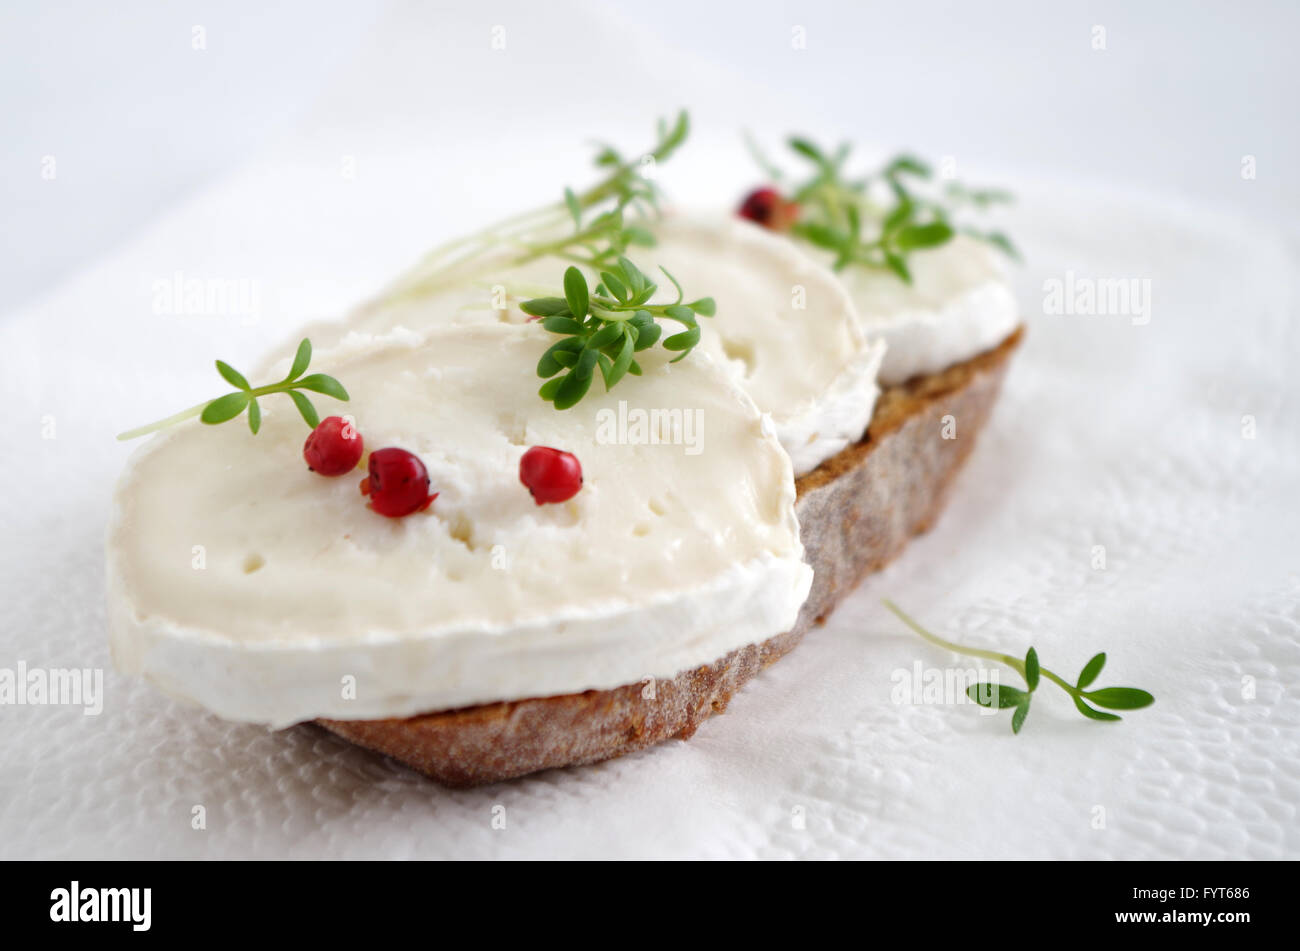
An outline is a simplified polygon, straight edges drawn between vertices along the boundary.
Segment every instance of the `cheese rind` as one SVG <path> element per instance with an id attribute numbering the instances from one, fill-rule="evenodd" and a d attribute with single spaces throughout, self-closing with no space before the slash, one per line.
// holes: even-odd
<path id="1" fill-rule="evenodd" d="M 894 385 L 919 375 L 935 373 L 995 347 L 1012 333 L 1019 324 L 1019 309 L 998 252 L 985 243 L 960 234 L 942 246 L 909 255 L 908 264 L 913 283 L 906 284 L 890 272 L 858 267 L 845 268 L 840 274 L 854 303 L 865 334 L 886 341 L 887 347 L 878 377 L 883 385 Z"/>

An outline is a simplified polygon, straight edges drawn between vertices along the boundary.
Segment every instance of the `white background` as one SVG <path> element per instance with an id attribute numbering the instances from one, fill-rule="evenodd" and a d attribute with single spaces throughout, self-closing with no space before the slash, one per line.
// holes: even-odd
<path id="1" fill-rule="evenodd" d="M 380 132 L 388 147 L 438 147 L 432 179 L 484 166 L 484 160 L 447 139 L 521 141 L 528 135 L 544 149 L 643 128 L 646 116 L 690 105 L 720 138 L 746 127 L 778 133 L 797 128 L 883 147 L 905 146 L 972 164 L 1053 176 L 1087 176 L 1291 222 L 1300 203 L 1300 185 L 1289 171 L 1300 158 L 1300 123 L 1293 121 L 1297 84 L 1293 41 L 1300 14 L 1294 3 L 948 2 L 878 3 L 495 3 L 127 2 L 4 5 L 0 10 L 0 207 L 5 225 L 0 260 L 0 314 L 52 285 L 63 274 L 115 245 L 201 186 L 281 147 L 346 143 L 347 154 L 365 153 Z M 1237 172 L 1242 154 L 1258 156 L 1259 178 L 1244 188 Z M 57 184 L 40 179 L 42 157 L 58 160 Z M 493 55 L 490 30 L 505 27 L 506 49 Z M 795 26 L 806 29 L 807 50 L 790 48 Z M 1092 50 L 1093 27 L 1106 29 L 1106 51 Z M 192 49 L 194 26 L 206 29 L 206 50 Z M 430 235 L 461 226 L 429 221 Z"/>
<path id="2" fill-rule="evenodd" d="M 1297 560 L 1296 293 L 1299 136 L 1294 4 L 949 3 L 666 4 L 7 4 L 0 14 L 0 366 L 14 419 L 2 479 L 4 635 L 0 664 L 107 667 L 104 715 L 47 707 L 0 707 L 10 740 L 0 747 L 0 855 L 345 856 L 536 855 L 1268 857 L 1300 855 Z M 451 794 L 307 728 L 273 735 L 182 708 L 111 671 L 104 642 L 101 537 L 113 480 L 126 455 L 111 434 L 209 395 L 212 357 L 249 362 L 307 318 L 339 316 L 436 240 L 581 183 L 593 137 L 638 147 L 654 117 L 685 105 L 696 120 L 692 144 L 664 171 L 665 185 L 682 201 L 729 202 L 755 178 L 738 140 L 747 127 L 772 144 L 789 131 L 956 159 L 961 177 L 1010 185 L 1021 198 L 1007 225 L 1028 255 L 1017 281 L 1031 332 L 997 413 L 938 527 L 687 744 L 483 791 Z M 893 704 L 891 672 L 951 660 L 908 637 L 877 605 L 886 593 L 945 633 L 1019 653 L 1031 643 L 1067 676 L 1098 649 L 1111 652 L 1104 680 L 1151 688 L 1159 703 L 1111 727 L 1082 722 L 1059 697 L 1040 704 L 1022 737 L 964 707 Z M 1069 272 L 1152 281 L 1152 322 L 1042 315 L 1043 283 Z M 255 280 L 262 294 L 256 319 L 160 317 L 151 310 L 151 284 L 175 274 Z M 208 830 L 189 828 L 194 803 L 208 808 Z M 488 826 L 493 805 L 512 817 L 507 831 Z M 1093 546 L 1107 547 L 1107 569 L 1091 568 Z M 1257 420 L 1257 439 L 1241 438 L 1245 415 Z"/>

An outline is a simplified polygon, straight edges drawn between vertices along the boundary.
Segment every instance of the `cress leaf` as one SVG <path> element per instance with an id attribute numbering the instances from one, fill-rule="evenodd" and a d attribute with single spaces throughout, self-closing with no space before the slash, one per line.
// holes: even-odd
<path id="1" fill-rule="evenodd" d="M 589 292 L 587 282 L 581 271 L 577 267 L 569 266 L 564 275 L 564 284 L 565 296 L 571 316 L 580 319 L 589 312 Z"/>
<path id="2" fill-rule="evenodd" d="M 344 402 L 349 401 L 349 396 L 346 390 L 340 382 L 331 376 L 317 373 L 303 378 L 296 382 L 296 388 L 304 389 L 323 394 Z"/>
<path id="3" fill-rule="evenodd" d="M 1038 657 L 1035 650 L 1032 646 L 1028 651 L 1024 663 L 1025 669 L 1024 674 L 1026 682 L 1031 692 L 1037 689 L 1040 677 L 1040 667 Z"/>
<path id="4" fill-rule="evenodd" d="M 621 322 L 611 322 L 606 324 L 592 335 L 586 345 L 588 348 L 599 350 L 617 341 L 623 334 L 623 327 Z"/>
<path id="5" fill-rule="evenodd" d="M 581 334 L 584 328 L 581 322 L 570 317 L 553 316 L 542 319 L 542 325 L 545 329 L 554 333 L 567 334 Z"/>
<path id="6" fill-rule="evenodd" d="M 560 387 L 563 385 L 566 376 L 556 377 L 549 380 L 540 387 L 539 394 L 545 401 L 553 401 Z"/>
<path id="7" fill-rule="evenodd" d="M 823 166 L 829 164 L 825 156 L 818 147 L 808 140 L 800 137 L 793 137 L 788 140 L 790 148 L 817 164 Z"/>
<path id="8" fill-rule="evenodd" d="M 301 416 L 308 426 L 314 430 L 320 423 L 320 417 L 314 406 L 306 395 L 296 390 L 290 390 L 289 394 Z"/>
<path id="9" fill-rule="evenodd" d="M 1004 709 L 1017 706 L 1028 700 L 1029 694 L 1024 691 L 997 683 L 982 682 L 968 686 L 966 692 L 969 697 L 979 705 L 990 708 Z"/>
<path id="10" fill-rule="evenodd" d="M 624 256 L 619 256 L 618 261 L 619 267 L 634 296 L 642 294 L 646 289 L 648 282 L 644 275 L 640 270 L 631 260 Z"/>
<path id="11" fill-rule="evenodd" d="M 206 404 L 200 416 L 202 423 L 213 425 L 225 422 L 236 417 L 242 413 L 247 406 L 250 399 L 249 394 L 243 390 L 217 398 Z"/>
<path id="12" fill-rule="evenodd" d="M 651 321 L 648 325 L 638 329 L 638 334 L 634 349 L 638 352 L 645 350 L 653 346 L 658 340 L 662 333 L 662 327 L 655 322 Z M 634 375 L 639 375 L 634 372 Z"/>
<path id="13" fill-rule="evenodd" d="M 225 381 L 238 388 L 244 390 L 248 390 L 251 388 L 245 377 L 228 364 L 220 360 L 215 360 L 216 369 Z"/>
<path id="14" fill-rule="evenodd" d="M 1027 699 L 1016 706 L 1011 723 L 1013 733 L 1018 735 L 1021 730 L 1030 708 L 1030 701 Z"/>
<path id="15" fill-rule="evenodd" d="M 1154 697 L 1149 693 L 1138 688 L 1122 687 L 1112 687 L 1084 693 L 1083 696 L 1096 705 L 1104 708 L 1125 710 L 1130 709 L 1138 709 L 1148 706 L 1154 702 Z"/>
<path id="16" fill-rule="evenodd" d="M 1116 715 L 1096 710 L 1090 707 L 1077 697 L 1072 697 L 1076 707 L 1084 716 L 1097 721 L 1117 721 L 1122 718 Z"/>
<path id="17" fill-rule="evenodd" d="M 697 325 L 695 313 L 690 307 L 678 304 L 679 305 L 670 305 L 664 308 L 664 315 L 689 327 L 693 327 Z"/>
<path id="18" fill-rule="evenodd" d="M 559 359 L 562 353 L 581 349 L 582 341 L 576 338 L 567 338 L 552 345 L 540 358 L 537 369 L 538 377 L 549 378 L 560 372 L 565 365 Z"/>
<path id="19" fill-rule="evenodd" d="M 1085 688 L 1095 681 L 1103 668 L 1106 660 L 1106 654 L 1102 651 L 1089 660 L 1080 673 L 1075 685 L 1081 689 Z"/>
<path id="20" fill-rule="evenodd" d="M 555 392 L 553 402 L 557 410 L 565 410 L 577 404 L 585 395 L 592 383 L 592 373 L 582 374 L 576 367 L 564 376 Z"/>
<path id="21" fill-rule="evenodd" d="M 629 293 L 625 285 L 614 275 L 608 272 L 601 272 L 601 279 L 603 284 L 614 298 L 622 303 L 627 300 Z"/>
<path id="22" fill-rule="evenodd" d="M 577 197 L 571 188 L 566 187 L 564 191 L 564 199 L 566 207 L 573 221 L 576 229 L 581 227 L 581 209 Z"/>
<path id="23" fill-rule="evenodd" d="M 680 355 L 671 362 L 676 362 L 681 359 L 698 343 L 700 336 L 700 331 L 698 327 L 692 327 L 686 331 L 670 336 L 663 341 L 664 348 L 673 351 L 682 351 Z"/>
<path id="24" fill-rule="evenodd" d="M 623 343 L 619 353 L 605 377 L 606 389 L 612 388 L 627 372 L 633 360 L 635 345 L 633 335 L 625 335 Z"/>
<path id="25" fill-rule="evenodd" d="M 525 313 L 535 317 L 549 317 L 559 315 L 570 315 L 568 305 L 565 299 L 556 297 L 547 297 L 528 300 L 521 302 L 520 309 Z"/>
<path id="26" fill-rule="evenodd" d="M 910 271 L 902 257 L 891 252 L 886 252 L 884 259 L 886 266 L 902 280 L 907 284 L 912 284 L 912 277 Z"/>
<path id="27" fill-rule="evenodd" d="M 635 226 L 630 226 L 624 229 L 623 234 L 626 239 L 628 244 L 646 247 L 653 247 L 657 245 L 657 241 L 653 234 L 646 229 Z"/>
<path id="28" fill-rule="evenodd" d="M 305 372 L 310 362 L 312 354 L 312 346 L 309 339 L 303 338 L 298 347 L 286 381 L 294 381 Z"/>
<path id="29" fill-rule="evenodd" d="M 953 237 L 953 231 L 950 225 L 942 221 L 937 221 L 922 225 L 911 225 L 901 228 L 892 238 L 899 249 L 907 251 L 937 247 L 945 243 Z"/>

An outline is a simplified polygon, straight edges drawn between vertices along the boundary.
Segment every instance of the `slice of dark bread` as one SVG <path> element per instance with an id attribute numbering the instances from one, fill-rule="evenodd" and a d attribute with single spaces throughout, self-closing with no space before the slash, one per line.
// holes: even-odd
<path id="1" fill-rule="evenodd" d="M 1024 335 L 1020 328 L 996 348 L 945 370 L 884 389 L 865 437 L 796 481 L 801 535 L 814 576 L 811 592 L 793 629 L 666 680 L 638 682 L 607 690 L 499 702 L 402 718 L 361 721 L 317 720 L 318 725 L 356 744 L 390 756 L 444 784 L 459 787 L 498 781 L 549 768 L 594 763 L 677 737 L 689 738 L 704 719 L 725 709 L 731 697 L 758 672 L 794 648 L 813 624 L 820 623 L 867 574 L 878 570 L 898 554 L 913 535 L 926 531 L 941 512 L 953 479 L 990 415 L 1011 355 Z"/>

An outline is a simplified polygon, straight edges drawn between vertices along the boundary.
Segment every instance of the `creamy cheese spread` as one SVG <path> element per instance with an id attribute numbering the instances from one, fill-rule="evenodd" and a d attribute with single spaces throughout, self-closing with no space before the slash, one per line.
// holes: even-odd
<path id="1" fill-rule="evenodd" d="M 704 351 L 728 367 L 761 409 L 770 415 L 782 444 L 792 457 L 796 476 L 804 475 L 863 435 L 878 395 L 876 376 L 886 347 L 864 334 L 848 292 L 834 273 L 792 243 L 749 222 L 727 215 L 700 217 L 669 215 L 652 227 L 658 243 L 633 255 L 643 266 L 651 261 L 670 270 L 690 299 L 711 295 L 718 305 L 715 317 L 701 319 L 701 343 L 687 360 Z M 437 325 L 527 321 L 518 300 L 558 293 L 564 262 L 546 258 L 511 268 L 500 253 L 442 277 L 440 286 L 426 295 L 363 307 L 341 324 L 319 324 L 307 330 L 318 350 L 358 341 L 402 327 L 419 332 Z M 676 292 L 663 274 L 646 266 L 647 275 L 661 287 L 653 303 L 671 303 Z M 665 335 L 683 328 L 665 320 Z"/>
<path id="2" fill-rule="evenodd" d="M 668 366 L 662 347 L 639 355 L 646 371 L 605 393 L 599 384 L 574 408 L 560 413 L 537 396 L 536 359 L 553 337 L 538 325 L 495 323 L 351 341 L 328 367 L 352 393 L 347 405 L 317 398 L 323 412 L 352 414 L 368 449 L 401 446 L 423 459 L 438 497 L 428 511 L 390 520 L 368 510 L 356 475 L 328 478 L 309 472 L 300 455 L 307 430 L 285 396 L 265 397 L 263 430 L 255 437 L 239 422 L 209 427 L 193 421 L 155 437 L 134 455 L 117 489 L 108 560 L 112 650 L 118 666 L 229 719 L 285 725 L 318 717 L 349 719 L 397 717 L 497 700 L 553 695 L 668 677 L 790 629 L 812 583 L 799 538 L 791 464 L 765 416 L 707 352 Z M 586 482 L 569 502 L 537 506 L 518 478 L 519 457 L 533 444 L 565 449 L 579 456 Z"/>

